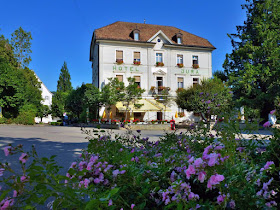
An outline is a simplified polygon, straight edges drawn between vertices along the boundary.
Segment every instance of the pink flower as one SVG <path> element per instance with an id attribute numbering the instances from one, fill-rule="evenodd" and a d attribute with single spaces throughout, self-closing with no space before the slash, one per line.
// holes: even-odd
<path id="1" fill-rule="evenodd" d="M 11 148 L 13 147 L 10 146 L 8 146 L 4 148 L 4 149 L 5 156 L 9 156 L 7 155 L 11 154 Z"/>
<path id="2" fill-rule="evenodd" d="M 220 182 L 224 180 L 224 176 L 223 175 L 215 174 L 217 175 L 212 175 L 208 181 L 207 186 L 207 188 L 212 189 L 212 186 L 215 185 L 219 184 Z"/>
<path id="3" fill-rule="evenodd" d="M 27 177 L 25 176 L 21 176 L 20 181 L 21 179 L 21 182 L 27 181 Z"/>
<path id="4" fill-rule="evenodd" d="M 229 203 L 230 208 L 234 209 L 236 205 L 234 200 L 231 200 Z"/>
<path id="5" fill-rule="evenodd" d="M 13 193 L 13 197 L 17 197 L 17 193 L 18 194 L 16 190 L 14 190 Z"/>
<path id="6" fill-rule="evenodd" d="M 135 204 L 131 204 L 131 208 L 132 210 L 135 206 Z"/>
<path id="7" fill-rule="evenodd" d="M 217 198 L 217 202 L 219 205 L 224 202 L 224 200 L 226 196 L 224 195 L 219 195 Z"/>
<path id="8" fill-rule="evenodd" d="M 188 180 L 192 174 L 195 174 L 195 169 L 193 165 L 189 165 L 188 169 L 185 171 L 187 178 Z"/>
<path id="9" fill-rule="evenodd" d="M 277 110 L 274 110 L 270 111 L 270 114 L 273 115 L 276 111 Z"/>
<path id="10" fill-rule="evenodd" d="M 85 189 L 86 187 L 87 189 L 90 183 L 90 180 L 89 179 L 85 179 L 84 182 Z"/>
<path id="11" fill-rule="evenodd" d="M 199 171 L 198 177 L 198 179 L 202 184 L 206 178 L 206 172 L 204 171 L 200 172 Z"/>
<path id="12" fill-rule="evenodd" d="M 0 176 L 3 176 L 3 174 L 5 170 L 4 168 L 0 168 Z"/>
<path id="13" fill-rule="evenodd" d="M 87 166 L 87 170 L 92 170 L 92 165 L 93 167 L 94 162 L 89 162 Z"/>
<path id="14" fill-rule="evenodd" d="M 270 122 L 268 121 L 264 123 L 263 126 L 263 127 L 267 128 L 265 127 L 270 127 Z"/>
<path id="15" fill-rule="evenodd" d="M 112 200 L 110 198 L 108 205 L 108 206 L 112 206 L 113 204 Z"/>
<path id="16" fill-rule="evenodd" d="M 90 161 L 91 162 L 95 163 L 96 161 L 97 159 L 98 161 L 98 156 L 91 156 Z"/>
<path id="17" fill-rule="evenodd" d="M 26 162 L 28 158 L 28 155 L 26 153 L 22 153 L 20 157 L 19 156 L 19 160 L 23 163 L 27 163 Z"/>
<path id="18" fill-rule="evenodd" d="M 194 163 L 195 167 L 200 167 L 200 166 L 203 162 L 204 161 L 200 158 L 199 158 L 195 160 Z"/>
<path id="19" fill-rule="evenodd" d="M 215 153 L 211 153 L 208 157 L 209 159 L 208 164 L 209 166 L 213 166 L 218 163 L 218 155 Z"/>
<path id="20" fill-rule="evenodd" d="M 70 167 L 71 168 L 75 168 L 77 164 L 77 162 L 73 162 Z"/>
<path id="21" fill-rule="evenodd" d="M 1 206 L 1 210 L 5 210 L 10 208 L 9 207 L 13 206 L 14 202 L 14 199 L 8 198 L 7 197 L 4 201 L 4 203 L 2 207 Z"/>

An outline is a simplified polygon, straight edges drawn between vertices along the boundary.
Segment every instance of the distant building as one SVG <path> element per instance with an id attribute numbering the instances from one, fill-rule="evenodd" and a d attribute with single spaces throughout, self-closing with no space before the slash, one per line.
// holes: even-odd
<path id="1" fill-rule="evenodd" d="M 143 92 L 141 103 L 145 103 L 143 107 L 139 109 L 133 109 L 134 116 L 129 116 L 143 120 L 162 120 L 164 115 L 168 121 L 179 112 L 181 117 L 176 119 L 178 121 L 193 118 L 192 112 L 187 112 L 181 109 L 174 103 L 168 107 L 167 111 L 163 116 L 164 108 L 163 104 L 156 102 L 152 96 L 156 93 L 160 94 L 163 88 L 168 88 L 172 97 L 176 97 L 176 91 L 180 88 L 186 88 L 200 83 L 203 78 L 208 78 L 212 77 L 212 51 L 216 49 L 209 41 L 175 27 L 168 26 L 123 22 L 116 22 L 106 26 L 95 30 L 93 33 L 90 50 L 90 60 L 92 63 L 92 84 L 101 89 L 108 82 L 108 78 L 115 77 L 122 81 L 127 85 L 128 84 L 127 77 L 134 77 L 138 85 L 147 91 Z M 125 109 L 120 102 L 112 109 L 113 118 L 123 118 Z"/>
<path id="2" fill-rule="evenodd" d="M 52 97 L 53 95 L 48 89 L 45 85 L 35 73 L 34 71 L 34 73 L 37 78 L 40 83 L 41 81 L 41 86 L 40 90 L 42 91 L 42 99 L 44 99 L 40 102 L 44 105 L 48 105 L 51 110 L 52 101 Z M 42 120 L 42 122 L 40 117 L 36 117 L 35 120 L 36 123 L 41 123 L 39 122 L 46 123 L 52 122 L 52 120 L 53 120 L 51 115 L 46 116 L 48 117 L 43 117 Z"/>

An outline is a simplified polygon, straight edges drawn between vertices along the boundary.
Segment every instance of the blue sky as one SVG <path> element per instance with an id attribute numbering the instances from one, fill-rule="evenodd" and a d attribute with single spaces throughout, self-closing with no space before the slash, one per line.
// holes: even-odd
<path id="1" fill-rule="evenodd" d="M 217 48 L 213 53 L 213 72 L 222 68 L 226 53 L 230 53 L 232 49 L 227 33 L 236 33 L 236 25 L 242 25 L 246 17 L 245 10 L 241 10 L 241 4 L 245 4 L 245 0 L 236 0 L 232 1 L 218 0 L 187 0 L 174 2 L 162 0 L 141 0 L 137 2 L 125 0 L 109 0 L 105 1 L 85 0 L 11 0 L 4 0 L 1 2 L 0 25 L 0 33 L 9 38 L 12 33 L 21 26 L 26 31 L 30 31 L 33 37 L 32 44 L 32 60 L 29 67 L 34 70 L 50 91 L 55 91 L 60 71 L 64 61 L 67 62 L 73 87 L 75 88 L 83 83 L 91 83 L 91 64 L 89 61 L 89 49 L 92 33 L 96 29 L 117 21 L 122 21 L 142 23 L 146 18 L 146 23 L 153 24 L 174 26 L 207 39 Z"/>

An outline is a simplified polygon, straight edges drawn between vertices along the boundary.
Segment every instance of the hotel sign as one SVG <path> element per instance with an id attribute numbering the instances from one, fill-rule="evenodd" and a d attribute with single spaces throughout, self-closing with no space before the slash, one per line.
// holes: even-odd
<path id="1" fill-rule="evenodd" d="M 192 70 L 188 69 L 183 69 L 177 70 L 178 69 L 174 70 L 177 72 L 175 73 L 188 74 L 200 74 L 199 70 L 197 69 L 190 69 Z"/>
<path id="2" fill-rule="evenodd" d="M 131 66 L 127 67 L 129 66 L 119 65 L 114 65 L 113 68 L 113 72 L 117 71 L 118 72 L 142 72 L 142 69 L 139 68 L 139 66 Z"/>

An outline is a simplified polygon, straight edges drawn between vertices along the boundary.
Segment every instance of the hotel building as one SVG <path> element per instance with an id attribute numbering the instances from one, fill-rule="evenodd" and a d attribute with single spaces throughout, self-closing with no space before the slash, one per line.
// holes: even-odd
<path id="1" fill-rule="evenodd" d="M 135 109 L 131 106 L 131 118 L 137 118 L 144 121 L 159 120 L 165 119 L 168 120 L 177 117 L 179 112 L 181 117 L 174 119 L 180 121 L 193 118 L 193 113 L 180 109 L 175 102 L 171 104 L 165 110 L 165 106 L 154 99 L 154 94 L 159 94 L 163 88 L 168 88 L 172 98 L 176 98 L 176 91 L 180 88 L 187 88 L 200 83 L 202 79 L 212 77 L 212 51 L 216 48 L 207 40 L 172 26 L 166 26 L 125 22 L 119 21 L 95 30 L 92 37 L 90 49 L 90 60 L 92 63 L 92 84 L 101 89 L 108 82 L 108 78 L 116 77 L 126 85 L 128 84 L 127 77 L 134 77 L 139 86 L 145 90 L 139 103 L 145 104 L 139 109 Z M 113 110 L 113 118 L 123 118 L 125 108 L 121 103 L 117 103 Z M 103 108 L 100 113 L 103 113 L 105 108 Z"/>

